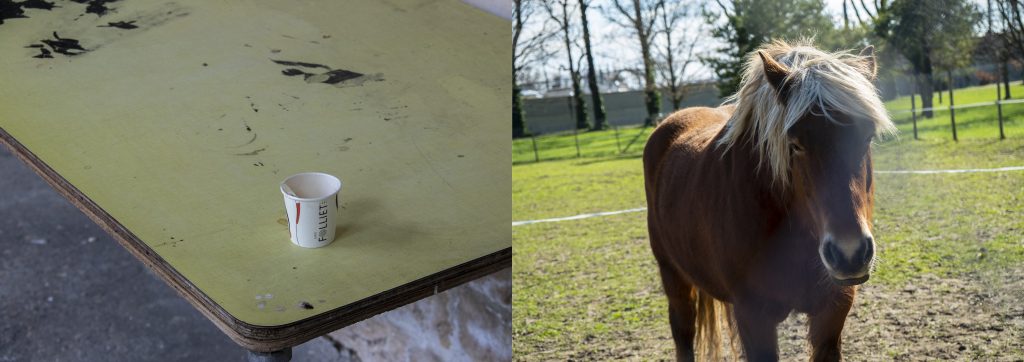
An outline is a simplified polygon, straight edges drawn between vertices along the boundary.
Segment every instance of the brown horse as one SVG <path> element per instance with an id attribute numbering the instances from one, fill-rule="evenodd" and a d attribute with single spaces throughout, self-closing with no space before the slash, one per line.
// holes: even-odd
<path id="1" fill-rule="evenodd" d="M 740 91 L 719 108 L 688 108 L 669 116 L 651 135 L 643 154 L 650 240 L 669 302 L 669 318 L 679 360 L 693 360 L 696 352 L 705 352 L 708 359 L 719 359 L 720 329 L 737 333 L 748 361 L 778 360 L 776 326 L 795 310 L 809 315 L 812 360 L 840 360 L 842 330 L 858 285 L 868 280 L 875 246 L 871 230 L 873 187 L 870 142 L 876 136 L 895 131 L 872 83 L 877 71 L 872 46 L 855 56 L 845 52 L 827 54 L 807 44 L 790 45 L 780 40 L 762 47 L 748 60 Z"/>

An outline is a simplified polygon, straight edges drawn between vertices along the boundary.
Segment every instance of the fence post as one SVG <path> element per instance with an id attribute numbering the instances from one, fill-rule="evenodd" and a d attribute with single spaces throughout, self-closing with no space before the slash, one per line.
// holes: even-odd
<path id="1" fill-rule="evenodd" d="M 997 93 L 997 98 L 995 102 L 997 107 L 998 113 L 998 121 L 1000 136 L 1000 140 L 1006 139 L 1005 138 L 1003 123 L 1003 119 L 1001 101 L 1002 97 L 1001 88 L 1001 83 L 999 78 L 997 77 L 996 87 Z"/>
<path id="2" fill-rule="evenodd" d="M 536 138 L 534 134 L 531 133 L 530 137 L 531 137 L 533 148 L 533 150 L 535 154 L 535 162 L 539 162 L 539 156 L 536 142 Z"/>
<path id="3" fill-rule="evenodd" d="M 951 120 L 953 140 L 958 142 L 957 133 L 955 119 L 955 114 L 953 94 L 953 79 L 952 75 L 951 70 L 947 70 L 947 74 L 949 82 L 949 86 L 948 88 L 950 105 L 949 106 Z"/>
<path id="4" fill-rule="evenodd" d="M 918 132 L 916 118 L 916 104 L 915 100 L 916 96 L 916 92 L 911 92 L 910 98 L 911 97 L 912 112 L 913 134 L 915 140 L 918 140 Z M 914 89 L 916 91 L 916 85 Z"/>
<path id="5" fill-rule="evenodd" d="M 573 130 L 574 138 L 576 149 L 576 157 L 579 158 L 581 157 L 580 148 L 578 138 L 578 131 L 574 123 Z"/>
<path id="6" fill-rule="evenodd" d="M 619 133 L 617 127 L 618 126 L 612 125 L 614 132 L 616 140 L 617 152 L 621 153 L 622 152 L 620 144 Z"/>

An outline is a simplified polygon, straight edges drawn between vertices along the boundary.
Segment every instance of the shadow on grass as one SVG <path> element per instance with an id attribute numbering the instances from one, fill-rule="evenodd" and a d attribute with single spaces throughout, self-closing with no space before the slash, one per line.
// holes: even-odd
<path id="1" fill-rule="evenodd" d="M 608 153 L 589 154 L 578 157 L 574 155 L 568 156 L 559 156 L 546 158 L 542 158 L 539 162 L 533 159 L 515 161 L 511 162 L 513 166 L 541 163 L 551 161 L 560 161 L 577 159 L 576 165 L 587 165 L 595 163 L 624 159 L 632 159 L 642 157 L 642 152 L 636 151 L 637 152 L 623 153 L 616 152 Z"/>

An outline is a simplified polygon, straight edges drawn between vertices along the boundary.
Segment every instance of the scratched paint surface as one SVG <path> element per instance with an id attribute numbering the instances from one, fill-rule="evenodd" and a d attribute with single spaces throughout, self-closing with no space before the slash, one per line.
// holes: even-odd
<path id="1" fill-rule="evenodd" d="M 253 325 L 274 326 L 301 320 L 511 246 L 510 145 L 507 141 L 510 83 L 509 24 L 455 0 L 435 1 L 188 1 L 166 2 L 140 0 L 106 2 L 102 15 L 74 2 L 59 2 L 53 9 L 21 8 L 25 17 L 4 18 L 0 31 L 0 126 L 134 233 L 190 281 L 236 318 Z M 303 249 L 290 244 L 278 183 L 290 174 L 320 170 L 343 179 L 338 237 L 328 248 Z"/>

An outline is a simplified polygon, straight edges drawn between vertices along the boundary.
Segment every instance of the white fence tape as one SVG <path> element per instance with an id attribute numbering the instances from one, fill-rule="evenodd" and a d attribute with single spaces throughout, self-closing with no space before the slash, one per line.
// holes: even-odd
<path id="1" fill-rule="evenodd" d="M 1013 99 L 1009 100 L 1006 100 L 990 102 L 984 102 L 953 106 L 952 109 L 956 110 L 961 109 L 989 106 L 995 106 L 998 104 L 1004 104 L 1002 105 L 1011 104 L 1024 103 L 1024 99 Z M 919 108 L 912 111 L 920 112 L 927 111 L 949 111 L 951 107 L 939 107 Z M 909 113 L 913 110 L 896 110 L 891 112 L 893 114 L 898 114 Z"/>
<path id="2" fill-rule="evenodd" d="M 1010 166 L 1012 167 L 1007 167 L 984 169 L 961 169 L 939 170 L 901 170 L 879 171 L 875 171 L 876 174 L 936 174 L 959 173 L 968 173 L 991 172 L 1024 171 L 1024 166 Z"/>
<path id="3" fill-rule="evenodd" d="M 512 222 L 512 226 L 517 226 L 538 223 L 555 222 L 584 219 L 588 218 L 636 212 L 647 211 L 646 207 L 632 209 L 584 214 L 566 217 L 546 219 L 522 221 L 516 221 Z"/>
<path id="4" fill-rule="evenodd" d="M 875 171 L 876 174 L 947 174 L 970 173 L 995 172 L 1024 171 L 1024 166 L 1012 166 L 1006 167 L 983 169 L 958 169 L 936 170 L 899 170 Z M 646 207 L 630 209 L 582 214 L 565 217 L 519 221 L 512 221 L 512 227 L 539 223 L 558 222 L 584 219 L 596 217 L 638 212 L 647 211 Z"/>

